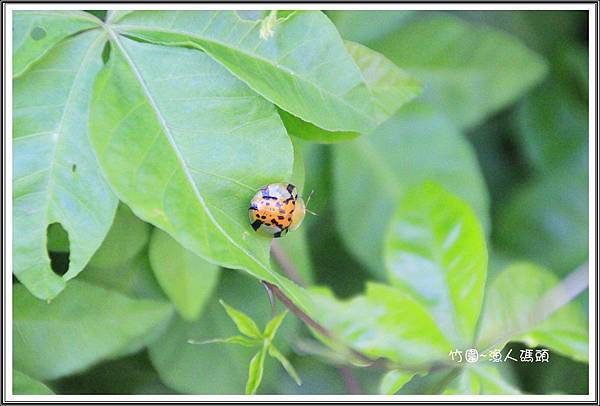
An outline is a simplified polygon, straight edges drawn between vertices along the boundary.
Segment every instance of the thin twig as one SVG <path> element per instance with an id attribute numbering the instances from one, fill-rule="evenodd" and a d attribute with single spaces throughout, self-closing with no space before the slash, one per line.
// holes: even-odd
<path id="1" fill-rule="evenodd" d="M 327 329 L 313 319 L 300 309 L 279 289 L 275 286 L 263 281 L 263 285 L 267 288 L 270 294 L 274 294 L 299 318 L 309 326 L 324 336 L 330 339 L 334 339 L 333 334 Z M 302 287 L 306 287 L 306 284 L 300 274 L 297 270 L 293 263 L 277 241 L 273 241 L 271 248 L 271 254 L 282 270 L 289 278 Z M 351 369 L 346 366 L 336 366 L 344 381 L 345 386 L 350 394 L 362 394 L 360 386 Z M 370 358 L 368 362 L 374 362 Z"/>
<path id="2" fill-rule="evenodd" d="M 262 282 L 263 286 L 265 289 L 267 293 L 271 308 L 271 318 L 275 317 L 276 313 L 275 301 L 273 297 L 273 293 L 270 287 L 263 281 Z"/>
<path id="3" fill-rule="evenodd" d="M 359 383 L 355 377 L 352 371 L 349 367 L 341 366 L 337 368 L 342 378 L 347 389 L 349 394 L 354 395 L 358 395 L 363 393 Z"/>
<path id="4" fill-rule="evenodd" d="M 334 339 L 333 335 L 330 331 L 313 319 L 307 314 L 302 310 L 294 303 L 275 285 L 263 280 L 262 283 L 267 286 L 280 301 L 295 315 L 307 325 L 312 328 L 320 334 L 327 338 Z"/>
<path id="5" fill-rule="evenodd" d="M 271 290 L 271 291 L 291 312 L 308 326 L 324 337 L 329 339 L 334 343 L 343 348 L 358 361 L 366 366 L 388 370 L 393 369 L 397 369 L 412 372 L 420 372 L 426 369 L 433 370 L 439 370 L 447 365 L 442 362 L 424 365 L 407 365 L 399 366 L 384 358 L 372 358 L 355 349 L 350 347 L 345 343 L 341 341 L 328 329 L 316 321 L 301 309 L 277 286 L 269 282 L 263 280 L 262 283 Z"/>
<path id="6" fill-rule="evenodd" d="M 271 247 L 271 253 L 275 260 L 281 268 L 285 275 L 289 277 L 293 281 L 297 284 L 302 287 L 306 287 L 306 284 L 294 265 L 277 241 L 273 241 Z"/>

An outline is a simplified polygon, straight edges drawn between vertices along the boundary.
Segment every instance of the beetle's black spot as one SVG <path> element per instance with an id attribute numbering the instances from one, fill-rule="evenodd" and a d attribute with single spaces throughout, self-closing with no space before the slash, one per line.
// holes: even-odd
<path id="1" fill-rule="evenodd" d="M 262 215 L 261 217 L 263 220 L 266 219 L 266 216 Z"/>
<path id="2" fill-rule="evenodd" d="M 31 32 L 30 35 L 33 40 L 37 41 L 43 39 L 45 36 L 46 38 L 46 32 L 43 28 L 39 27 L 35 27 Z"/>
<path id="3" fill-rule="evenodd" d="M 256 231 L 257 231 L 260 226 L 261 226 L 262 222 L 259 220 L 255 220 L 257 221 L 254 221 L 251 225 L 255 232 Z"/>
<path id="4" fill-rule="evenodd" d="M 278 216 L 277 218 L 280 220 L 284 220 L 285 217 L 283 216 Z"/>

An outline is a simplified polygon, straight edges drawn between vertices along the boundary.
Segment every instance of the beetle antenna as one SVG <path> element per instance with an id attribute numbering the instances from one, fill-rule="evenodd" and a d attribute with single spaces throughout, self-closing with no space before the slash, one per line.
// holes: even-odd
<path id="1" fill-rule="evenodd" d="M 314 193 L 314 188 L 310 193 L 306 201 L 305 206 L 305 211 L 313 215 L 318 216 L 318 214 L 308 209 L 308 205 L 312 196 Z"/>
<path id="2" fill-rule="evenodd" d="M 308 198 L 306 200 L 305 206 L 308 206 L 309 203 L 311 198 L 314 193 L 314 188 L 309 194 Z"/>

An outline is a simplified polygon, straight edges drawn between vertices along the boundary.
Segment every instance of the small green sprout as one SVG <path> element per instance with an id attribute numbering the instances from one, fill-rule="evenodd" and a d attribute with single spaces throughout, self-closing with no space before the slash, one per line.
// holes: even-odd
<path id="1" fill-rule="evenodd" d="M 262 332 L 251 318 L 242 312 L 231 307 L 222 300 L 219 301 L 242 335 L 236 335 L 225 338 L 218 338 L 204 341 L 188 340 L 189 344 L 205 344 L 220 343 L 241 345 L 247 347 L 255 347 L 259 348 L 258 352 L 254 355 L 250 362 L 249 367 L 248 378 L 246 386 L 246 394 L 255 394 L 262 380 L 264 367 L 264 361 L 267 354 L 277 360 L 298 385 L 301 385 L 301 381 L 297 373 L 287 358 L 277 349 L 273 343 L 274 338 L 288 311 L 281 312 L 269 321 Z"/>

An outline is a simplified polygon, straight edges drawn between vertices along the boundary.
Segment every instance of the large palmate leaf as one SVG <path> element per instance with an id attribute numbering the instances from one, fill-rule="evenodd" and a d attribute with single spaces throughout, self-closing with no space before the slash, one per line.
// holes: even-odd
<path id="1" fill-rule="evenodd" d="M 372 130 L 376 124 L 373 107 L 368 90 L 358 69 L 347 52 L 335 27 L 324 14 L 318 11 L 300 11 L 289 14 L 286 18 L 278 20 L 269 38 L 261 38 L 261 21 L 242 20 L 235 11 L 136 11 L 112 16 L 110 21 L 118 31 L 155 43 L 199 47 L 222 64 L 254 90 L 289 113 L 326 130 L 365 132 Z"/>
<path id="2" fill-rule="evenodd" d="M 100 245 L 111 225 L 117 202 L 101 174 L 88 139 L 87 123 L 92 83 L 102 64 L 101 54 L 106 38 L 100 31 L 93 30 L 65 40 L 48 52 L 45 57 L 13 82 L 13 247 L 13 273 L 35 296 L 45 299 L 53 298 L 65 287 L 65 282 L 80 272 Z M 69 271 L 62 278 L 52 272 L 46 250 L 46 230 L 48 225 L 58 221 L 68 233 L 71 242 Z"/>
<path id="3" fill-rule="evenodd" d="M 446 113 L 461 128 L 470 127 L 480 122 L 488 115 L 516 100 L 520 95 L 543 77 L 546 71 L 545 62 L 516 39 L 505 33 L 488 27 L 471 24 L 449 15 L 433 14 L 423 14 L 422 18 L 412 19 L 394 32 L 369 44 L 374 49 L 381 52 L 402 68 L 412 74 L 425 85 L 423 97 L 430 101 Z"/>
<path id="4" fill-rule="evenodd" d="M 500 349 L 508 340 L 523 341 L 530 347 L 542 346 L 584 362 L 588 361 L 589 346 L 588 341 L 588 325 L 582 310 L 575 302 L 565 305 L 545 319 L 542 316 L 545 309 L 541 301 L 544 296 L 558 285 L 558 278 L 547 270 L 529 263 L 518 263 L 505 268 L 489 287 L 478 340 L 479 346 L 483 349 L 493 345 Z M 569 291 L 562 294 L 568 295 Z"/>
<path id="5" fill-rule="evenodd" d="M 85 282 L 75 280 L 70 283 L 63 293 L 50 304 L 37 300 L 22 286 L 18 285 L 13 288 L 13 352 L 14 366 L 32 377 L 40 379 L 53 379 L 82 370 L 96 362 L 116 354 L 149 334 L 167 320 L 172 313 L 172 308 L 168 303 L 148 300 L 135 300 L 114 291 L 104 289 Z"/>
<path id="6" fill-rule="evenodd" d="M 323 316 L 324 324 L 341 339 L 353 348 L 372 358 L 384 357 L 403 366 L 422 366 L 433 361 L 444 359 L 452 348 L 425 307 L 405 293 L 393 287 L 375 283 L 368 283 L 365 294 L 343 301 L 336 299 L 330 291 L 322 289 L 316 290 L 312 293 L 317 308 Z"/>
<path id="7" fill-rule="evenodd" d="M 113 46 L 109 62 L 99 75 L 95 86 L 90 124 L 92 141 L 101 165 L 117 195 L 141 218 L 163 229 L 189 250 L 212 262 L 225 267 L 245 270 L 257 277 L 280 285 L 301 306 L 305 305 L 298 291 L 269 267 L 269 247 L 271 240 L 254 233 L 248 222 L 247 211 L 250 200 L 258 189 L 268 183 L 288 181 L 291 176 L 293 160 L 292 144 L 273 106 L 233 76 L 206 54 L 196 50 L 139 43 L 111 33 Z"/>
<path id="8" fill-rule="evenodd" d="M 458 346 L 470 345 L 474 339 L 475 327 L 480 313 L 487 270 L 487 254 L 484 236 L 480 225 L 475 215 L 468 205 L 433 182 L 411 190 L 401 201 L 394 214 L 386 240 L 385 253 L 386 268 L 391 282 L 409 293 L 423 305 L 431 311 L 440 328 L 452 343 Z"/>
<path id="9" fill-rule="evenodd" d="M 181 316 L 185 319 L 190 321 L 196 319 L 211 295 L 219 276 L 219 268 L 185 249 L 167 234 L 155 228 L 152 237 L 149 250 L 150 262 L 154 273 L 159 283 Z"/>
<path id="10" fill-rule="evenodd" d="M 377 124 L 381 124 L 400 109 L 399 108 L 420 94 L 421 90 L 421 84 L 381 54 L 359 44 L 349 41 L 345 41 L 345 47 L 360 70 L 365 82 L 369 88 L 370 96 L 375 108 L 375 117 Z M 344 131 L 328 131 L 306 122 L 284 111 L 279 111 L 289 134 L 311 141 L 324 142 L 337 142 L 355 138 L 361 134 L 360 132 Z"/>
<path id="11" fill-rule="evenodd" d="M 484 225 L 488 224 L 488 199 L 486 189 L 472 148 L 451 123 L 429 106 L 413 103 L 382 125 L 372 134 L 336 147 L 334 158 L 334 184 L 337 225 L 345 242 L 354 254 L 375 274 L 383 277 L 383 238 L 395 206 L 407 188 L 429 179 L 437 182 L 469 203 L 473 208 Z"/>
<path id="12" fill-rule="evenodd" d="M 23 74 L 33 63 L 41 58 L 57 44 L 62 40 L 69 36 L 81 31 L 99 26 L 102 22 L 88 13 L 77 11 L 57 11 L 45 10 L 43 11 L 14 11 L 12 24 L 13 28 L 13 78 Z"/>

